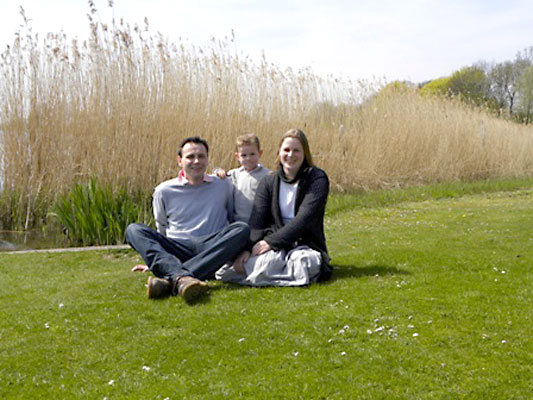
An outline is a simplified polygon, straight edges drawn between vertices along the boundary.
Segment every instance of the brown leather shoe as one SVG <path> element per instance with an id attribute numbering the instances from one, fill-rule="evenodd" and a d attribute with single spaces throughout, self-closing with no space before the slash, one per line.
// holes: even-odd
<path id="1" fill-rule="evenodd" d="M 150 276 L 147 282 L 147 294 L 149 299 L 161 298 L 166 297 L 171 295 L 172 290 L 172 286 L 170 282 L 166 279 L 159 278 Z"/>
<path id="2" fill-rule="evenodd" d="M 189 276 L 182 276 L 177 279 L 176 285 L 177 294 L 183 297 L 187 303 L 191 302 L 201 295 L 205 293 L 208 289 L 207 283 L 196 278 Z"/>

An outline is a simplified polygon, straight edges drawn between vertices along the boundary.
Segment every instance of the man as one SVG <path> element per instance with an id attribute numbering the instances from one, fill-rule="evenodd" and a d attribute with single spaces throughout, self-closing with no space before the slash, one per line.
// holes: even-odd
<path id="1" fill-rule="evenodd" d="M 164 182 L 156 187 L 153 196 L 153 209 L 157 231 L 141 224 L 130 224 L 126 231 L 127 242 L 141 255 L 147 266 L 135 266 L 133 270 L 150 270 L 156 277 L 148 278 L 148 298 L 157 298 L 171 295 L 181 295 L 189 303 L 208 290 L 208 286 L 204 280 L 212 278 L 217 270 L 228 261 L 233 261 L 236 267 L 240 266 L 248 253 L 239 254 L 248 245 L 249 231 L 247 224 L 240 222 L 231 223 L 233 216 L 233 200 L 230 182 L 206 174 L 208 163 L 208 143 L 199 137 L 189 137 L 181 143 L 177 158 L 178 164 L 181 168 L 178 177 Z"/>

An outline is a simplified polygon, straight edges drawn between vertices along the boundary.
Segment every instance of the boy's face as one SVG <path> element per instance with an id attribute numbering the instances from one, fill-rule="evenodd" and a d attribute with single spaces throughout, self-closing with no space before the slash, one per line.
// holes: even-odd
<path id="1" fill-rule="evenodd" d="M 259 159 L 262 154 L 262 150 L 258 150 L 257 145 L 245 145 L 238 147 L 238 151 L 235 153 L 235 157 L 236 157 L 240 165 L 244 167 L 246 171 L 250 172 L 258 166 Z"/>

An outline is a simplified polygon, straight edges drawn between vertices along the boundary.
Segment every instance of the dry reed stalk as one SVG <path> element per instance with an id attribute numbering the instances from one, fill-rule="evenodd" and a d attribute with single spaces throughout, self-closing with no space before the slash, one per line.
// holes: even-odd
<path id="1" fill-rule="evenodd" d="M 367 189 L 461 179 L 496 178 L 533 174 L 533 128 L 500 120 L 456 101 L 422 97 L 413 90 L 380 90 L 382 83 L 355 82 L 317 76 L 309 70 L 300 71 L 282 70 L 264 60 L 258 64 L 231 51 L 230 44 L 233 38 L 213 42 L 206 48 L 170 43 L 159 35 L 151 35 L 147 28 L 131 27 L 123 22 L 106 25 L 96 22 L 94 9 L 90 16 L 91 36 L 86 42 L 68 41 L 64 34 L 49 34 L 41 43 L 29 26 L 2 55 L 0 74 L 2 106 L 0 124 L 3 153 L 3 179 L 6 192 L 19 194 L 16 206 L 25 211 L 43 203 L 43 210 L 76 182 L 93 177 L 116 186 L 149 192 L 160 181 L 176 174 L 176 145 L 186 136 L 201 135 L 211 143 L 211 166 L 234 167 L 234 140 L 240 133 L 252 131 L 260 136 L 265 152 L 262 161 L 272 168 L 280 135 L 293 126 L 308 133 L 317 164 L 328 172 L 335 190 Z M 40 215 L 34 210 L 34 222 Z"/>

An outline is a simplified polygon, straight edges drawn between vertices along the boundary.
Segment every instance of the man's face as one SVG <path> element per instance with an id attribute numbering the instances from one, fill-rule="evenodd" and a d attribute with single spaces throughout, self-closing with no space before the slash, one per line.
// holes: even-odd
<path id="1" fill-rule="evenodd" d="M 178 157 L 178 164 L 182 169 L 187 180 L 192 184 L 198 184 L 203 181 L 203 177 L 207 169 L 208 163 L 208 155 L 207 150 L 204 145 L 196 143 L 189 143 L 191 142 L 185 144 L 181 150 L 182 155 Z"/>

